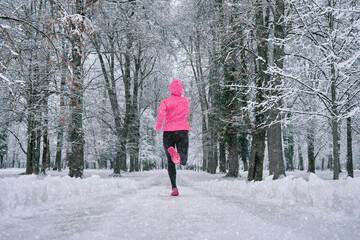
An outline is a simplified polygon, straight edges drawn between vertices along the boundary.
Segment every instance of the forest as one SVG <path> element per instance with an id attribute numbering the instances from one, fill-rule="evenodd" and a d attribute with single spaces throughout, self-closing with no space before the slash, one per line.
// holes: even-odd
<path id="1" fill-rule="evenodd" d="M 264 170 L 277 179 L 296 169 L 314 173 L 326 169 L 332 170 L 334 180 L 339 179 L 340 172 L 347 172 L 347 176 L 354 177 L 354 169 L 360 169 L 360 116 L 359 112 L 360 88 L 360 1 L 350 0 L 103 0 L 1 0 L 0 5 L 0 149 L 1 168 L 26 168 L 26 174 L 44 174 L 49 171 L 68 169 L 70 177 L 83 177 L 85 169 L 113 169 L 113 176 L 121 176 L 121 172 L 133 172 L 166 168 L 166 159 L 162 143 L 162 134 L 154 130 L 160 100 L 169 96 L 169 84 L 174 79 L 180 79 L 184 87 L 183 95 L 190 100 L 190 143 L 188 169 L 211 173 L 226 173 L 226 177 L 238 177 L 240 170 L 247 171 L 247 181 L 262 181 Z"/>

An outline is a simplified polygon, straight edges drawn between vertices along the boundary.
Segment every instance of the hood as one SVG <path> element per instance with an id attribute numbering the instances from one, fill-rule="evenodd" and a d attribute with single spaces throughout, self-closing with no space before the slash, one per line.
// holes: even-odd
<path id="1" fill-rule="evenodd" d="M 183 89 L 181 81 L 176 79 L 175 81 L 174 79 L 170 85 L 170 91 L 171 95 L 177 96 L 181 96 L 182 95 L 182 91 Z"/>

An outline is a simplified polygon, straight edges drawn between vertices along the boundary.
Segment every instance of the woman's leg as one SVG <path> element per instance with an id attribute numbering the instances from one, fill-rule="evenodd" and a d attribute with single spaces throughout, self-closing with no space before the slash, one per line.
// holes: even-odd
<path id="1" fill-rule="evenodd" d="M 178 142 L 176 144 L 178 154 L 179 153 L 181 161 L 180 162 L 181 165 L 186 165 L 188 158 L 188 153 L 189 141 L 188 132 L 187 130 L 183 130 L 181 131 L 177 131 L 179 138 Z"/>
<path id="2" fill-rule="evenodd" d="M 163 143 L 164 147 L 168 162 L 168 174 L 171 182 L 172 188 L 176 188 L 176 168 L 174 163 L 172 162 L 171 157 L 168 151 L 168 148 L 172 146 L 173 147 L 175 147 L 174 134 L 173 132 L 164 132 L 163 137 Z"/>
<path id="3" fill-rule="evenodd" d="M 171 182 L 172 188 L 176 188 L 177 187 L 176 184 L 176 169 L 175 164 L 170 160 L 172 159 L 168 160 L 168 174 Z"/>

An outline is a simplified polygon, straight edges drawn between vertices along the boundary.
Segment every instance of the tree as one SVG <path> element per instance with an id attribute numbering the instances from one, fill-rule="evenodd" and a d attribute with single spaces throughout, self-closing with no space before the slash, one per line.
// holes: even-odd
<path id="1" fill-rule="evenodd" d="M 181 10 L 188 12 L 187 15 L 179 14 L 174 23 L 174 29 L 171 30 L 173 35 L 179 43 L 179 49 L 185 51 L 186 59 L 190 66 L 196 88 L 196 93 L 197 104 L 192 103 L 190 107 L 198 105 L 200 106 L 201 116 L 201 132 L 202 154 L 202 170 L 212 173 L 216 173 L 216 169 L 217 163 L 214 157 L 214 142 L 211 138 L 209 130 L 210 125 L 208 111 L 211 106 L 209 106 L 209 94 L 206 90 L 208 87 L 208 78 L 211 78 L 206 69 L 206 63 L 208 47 L 207 36 L 203 34 L 204 30 L 208 28 L 207 20 L 212 16 L 207 12 L 211 3 L 199 1 L 188 1 Z M 177 22 L 179 17 L 184 18 L 184 23 L 178 26 Z"/>
<path id="2" fill-rule="evenodd" d="M 59 102 L 60 114 L 56 131 L 57 132 L 57 136 L 56 153 L 55 162 L 53 170 L 61 171 L 62 147 L 63 149 L 64 135 L 65 127 L 68 120 L 67 114 L 67 109 L 66 102 L 68 101 L 66 91 L 66 80 L 68 76 L 68 69 L 67 67 L 69 63 L 68 56 L 68 45 L 65 38 L 63 38 L 61 46 L 62 50 L 61 61 L 61 65 L 60 70 L 61 68 L 59 95 L 60 95 Z"/>
<path id="3" fill-rule="evenodd" d="M 43 46 L 49 44 L 48 39 L 43 37 L 45 34 L 46 24 L 43 20 L 47 17 L 50 9 L 41 1 L 38 3 L 32 3 L 27 6 L 22 6 L 17 13 L 20 19 L 23 15 L 27 20 L 27 22 L 22 22 L 24 26 L 22 30 L 16 35 L 24 41 L 13 47 L 18 47 L 20 57 L 17 60 L 21 61 L 20 69 L 8 69 L 9 72 L 13 73 L 13 77 L 16 82 L 17 78 L 22 84 L 17 85 L 18 89 L 21 90 L 23 98 L 26 102 L 25 112 L 28 131 L 27 134 L 27 161 L 26 174 L 39 174 L 41 139 L 43 136 L 47 144 L 48 140 L 46 139 L 47 133 L 47 112 L 48 104 L 47 100 L 49 96 L 50 72 L 52 61 L 49 57 L 51 48 L 43 48 Z M 45 145 L 44 157 L 48 158 L 49 156 L 47 145 Z M 14 18 L 16 22 L 19 18 Z"/>
<path id="4" fill-rule="evenodd" d="M 5 91 L 0 111 L 0 139 L 10 154 L 22 151 L 27 157 L 27 174 L 43 172 L 55 161 L 54 169 L 60 169 L 63 158 L 70 165 L 70 176 L 81 177 L 85 167 L 107 167 L 108 160 L 116 175 L 125 170 L 135 171 L 167 166 L 160 136 L 154 133 L 153 128 L 159 101 L 168 95 L 168 83 L 175 78 L 182 79 L 184 86 L 184 95 L 190 99 L 191 107 L 188 119 L 191 125 L 191 144 L 199 156 L 195 161 L 201 165 L 203 170 L 213 174 L 219 171 L 234 177 L 238 176 L 240 159 L 245 169 L 249 168 L 248 180 L 262 180 L 265 144 L 268 144 L 269 170 L 275 179 L 285 174 L 284 155 L 287 170 L 293 169 L 295 164 L 294 156 L 299 154 L 299 168 L 308 167 L 313 173 L 322 159 L 328 158 L 328 166 L 334 169 L 334 179 L 338 178 L 339 172 L 345 163 L 340 146 L 346 143 L 346 165 L 349 177 L 355 164 L 352 150 L 359 146 L 353 134 L 358 132 L 360 82 L 359 57 L 360 36 L 358 2 L 353 0 L 255 1 L 216 0 L 159 1 L 147 0 L 97 1 L 31 0 L 25 4 L 18 0 L 3 0 L 0 4 L 0 82 Z M 304 164 L 300 149 L 305 150 L 310 162 Z M 56 155 L 54 159 L 50 159 L 50 151 Z"/>
<path id="5" fill-rule="evenodd" d="M 294 165 L 295 145 L 294 132 L 293 134 L 294 128 L 294 126 L 290 124 L 285 124 L 283 133 L 284 137 L 284 151 L 286 167 L 286 171 L 293 171 L 294 169 Z M 287 112 L 286 117 L 287 115 L 286 119 L 291 119 L 291 114 Z"/>
<path id="6" fill-rule="evenodd" d="M 346 119 L 347 133 L 347 163 L 346 167 L 348 174 L 349 177 L 354 177 L 353 165 L 352 148 L 352 138 L 351 117 L 349 117 Z"/>
<path id="7" fill-rule="evenodd" d="M 227 176 L 232 177 L 237 177 L 239 169 L 238 139 L 239 123 L 240 116 L 246 117 L 246 114 L 241 114 L 240 112 L 241 106 L 244 110 L 246 106 L 246 93 L 240 90 L 238 86 L 243 86 L 247 85 L 247 72 L 244 46 L 245 42 L 243 33 L 244 29 L 240 20 L 240 6 L 234 2 L 230 4 L 223 2 L 222 18 L 225 31 L 223 32 L 221 46 L 221 60 L 223 65 L 224 83 L 224 87 L 222 91 L 222 113 L 223 117 L 221 120 L 225 123 L 223 136 L 228 146 L 229 152 L 229 168 Z M 241 133 L 244 134 L 245 130 Z M 246 13 L 246 8 L 244 12 Z"/>
<path id="8" fill-rule="evenodd" d="M 239 134 L 238 139 L 239 155 L 243 164 L 243 169 L 244 171 L 248 171 L 248 160 L 247 160 L 249 156 L 249 151 L 248 146 L 249 148 L 248 140 L 245 134 Z"/>
<path id="9" fill-rule="evenodd" d="M 299 164 L 298 169 L 301 171 L 305 170 L 304 169 L 304 163 L 302 154 L 301 145 L 298 145 L 298 150 Z"/>
<path id="10" fill-rule="evenodd" d="M 269 84 L 270 76 L 266 72 L 268 64 L 268 45 L 267 40 L 269 36 L 269 12 L 270 10 L 268 6 L 260 1 L 254 2 L 255 14 L 255 21 L 256 27 L 255 32 L 255 36 L 257 48 L 256 73 L 256 98 L 255 96 L 256 105 L 254 111 L 255 117 L 254 125 L 252 131 L 252 138 L 248 176 L 249 181 L 255 180 L 256 181 L 261 181 L 262 179 L 265 144 L 265 137 L 266 133 L 265 122 L 265 111 L 263 103 L 265 102 L 265 93 L 263 89 Z"/>
<path id="11" fill-rule="evenodd" d="M 307 139 L 308 155 L 308 172 L 316 173 L 315 172 L 315 158 L 314 141 L 315 136 L 314 131 L 314 129 L 311 125 L 308 129 Z"/>
<path id="12" fill-rule="evenodd" d="M 109 3 L 104 2 L 99 6 L 100 8 L 94 20 L 100 27 L 97 31 L 91 38 L 92 43 L 95 48 L 101 69 L 102 76 L 104 80 L 104 86 L 106 90 L 112 113 L 112 118 L 113 124 L 106 123 L 111 129 L 117 140 L 116 147 L 116 155 L 114 158 L 114 175 L 120 174 L 120 170 L 127 171 L 127 164 L 126 160 L 128 155 L 130 160 L 129 171 L 139 171 L 141 166 L 140 159 L 140 141 L 142 136 L 140 134 L 142 108 L 147 108 L 149 104 L 140 104 L 139 99 L 143 96 L 145 80 L 153 73 L 159 53 L 159 41 L 154 34 L 158 34 L 157 24 L 150 24 L 154 19 L 146 14 L 149 7 L 157 7 L 155 3 L 147 3 L 125 2 L 116 4 L 117 8 L 114 8 L 114 3 Z M 122 16 L 121 18 L 111 19 L 112 14 Z M 100 117 L 103 122 L 107 121 L 104 117 Z M 124 80 L 120 83 L 118 79 Z"/>
<path id="13" fill-rule="evenodd" d="M 282 106 L 280 94 L 282 93 L 278 89 L 282 84 L 283 77 L 279 74 L 275 74 L 269 83 L 271 89 L 269 94 L 272 99 L 274 99 L 270 106 L 268 111 L 269 119 L 269 126 L 267 132 L 268 141 L 269 159 L 269 167 L 270 175 L 273 175 L 273 179 L 278 179 L 281 175 L 285 176 L 285 169 L 283 156 L 282 131 L 282 124 L 281 119 L 282 119 L 279 108 Z M 284 60 L 285 54 L 284 50 L 285 30 L 285 4 L 283 0 L 276 0 L 275 4 L 272 8 L 274 17 L 274 39 L 273 60 L 276 67 L 280 69 L 284 69 Z"/>
<path id="14" fill-rule="evenodd" d="M 4 168 L 8 150 L 8 146 L 7 141 L 8 141 L 8 137 L 7 133 L 5 129 L 0 129 L 0 168 Z"/>
<path id="15" fill-rule="evenodd" d="M 2 114 L 0 112 L 0 168 L 2 168 L 6 167 L 5 163 L 7 159 L 8 153 L 8 134 L 6 125 L 8 125 L 7 123 L 8 119 Z M 8 103 L 7 99 L 8 95 L 6 89 L 7 91 L 6 85 L 2 82 L 4 81 L 1 77 L 1 71 L 0 73 L 0 109 L 4 110 L 8 108 Z"/>
<path id="16" fill-rule="evenodd" d="M 105 81 L 105 85 L 113 114 L 113 117 L 115 125 L 115 130 L 114 132 L 117 138 L 117 145 L 116 156 L 114 162 L 114 175 L 116 176 L 120 175 L 121 166 L 124 166 L 120 162 L 125 162 L 126 167 L 126 143 L 128 124 L 128 117 L 124 117 L 124 122 L 122 122 L 120 112 L 120 107 L 118 101 L 115 74 L 115 53 L 116 51 L 115 46 L 116 42 L 115 35 L 115 29 L 107 33 L 106 40 L 101 39 L 100 35 L 96 34 L 92 39 L 92 42 L 95 47 L 100 63 L 103 76 Z M 109 53 L 108 55 L 104 54 L 107 62 L 108 68 L 106 66 L 100 44 L 102 44 L 104 49 Z M 129 87 L 125 89 L 126 93 L 125 95 L 127 99 L 129 95 Z M 103 45 L 106 43 L 103 41 L 108 41 L 108 45 Z M 129 111 L 127 106 L 127 114 Z M 124 100 L 128 103 L 129 100 Z M 125 77 L 124 80 L 125 83 Z"/>
<path id="17" fill-rule="evenodd" d="M 355 63 L 359 57 L 358 50 L 355 46 L 359 46 L 359 28 L 356 22 L 356 11 L 352 11 L 353 5 L 353 1 L 332 1 L 305 1 L 302 3 L 293 2 L 292 5 L 294 12 L 297 17 L 297 23 L 293 22 L 294 33 L 298 36 L 295 42 L 301 46 L 306 46 L 300 54 L 295 47 L 291 55 L 306 62 L 307 69 L 292 69 L 294 73 L 305 73 L 309 71 L 313 74 L 306 76 L 299 74 L 307 80 L 290 75 L 293 80 L 296 81 L 300 89 L 310 97 L 316 96 L 322 105 L 317 114 L 330 120 L 332 140 L 332 157 L 334 165 L 333 178 L 338 180 L 341 169 L 339 155 L 339 149 L 340 145 L 339 140 L 339 125 L 342 119 L 346 119 L 347 115 L 355 109 L 356 100 L 359 93 L 359 84 L 355 77 L 360 75 Z M 316 83 L 314 86 L 311 81 Z M 307 77 L 311 76 L 312 80 Z"/>
<path id="18" fill-rule="evenodd" d="M 83 87 L 84 81 L 83 64 L 83 38 L 82 29 L 84 28 L 85 8 L 83 0 L 77 0 L 75 3 L 75 8 L 74 10 L 76 18 L 70 18 L 69 38 L 71 45 L 71 54 L 70 65 L 72 68 L 72 76 L 70 80 L 70 93 L 69 104 L 71 117 L 69 134 L 69 140 L 71 144 L 71 149 L 69 163 L 69 176 L 74 177 L 83 177 L 84 161 L 84 142 L 83 121 L 82 117 L 83 113 Z M 75 32 L 80 31 L 79 34 Z"/>
<path id="19" fill-rule="evenodd" d="M 223 142 L 220 138 L 220 132 L 218 127 L 221 123 L 220 118 L 220 110 L 221 102 L 218 100 L 221 99 L 221 85 L 223 78 L 221 69 L 224 67 L 219 57 L 221 54 L 221 40 L 222 18 L 224 17 L 222 13 L 222 0 L 214 1 L 214 2 L 211 6 L 214 10 L 210 17 L 209 26 L 211 34 L 210 40 L 211 42 L 208 47 L 208 62 L 209 67 L 208 76 L 208 106 L 208 145 L 209 149 L 208 156 L 208 172 L 215 173 L 218 166 L 219 166 L 219 172 L 226 173 L 226 167 L 225 147 Z M 218 145 L 221 140 L 221 143 Z M 220 156 L 221 158 L 219 163 Z"/>

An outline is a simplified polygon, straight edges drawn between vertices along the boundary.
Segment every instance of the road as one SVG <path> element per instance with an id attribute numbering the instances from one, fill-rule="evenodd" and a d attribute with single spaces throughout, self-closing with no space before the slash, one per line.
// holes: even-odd
<path id="1" fill-rule="evenodd" d="M 202 188 L 200 183 L 217 179 L 221 181 L 243 181 L 225 179 L 219 175 L 213 175 L 188 171 L 178 171 L 178 186 L 180 194 L 178 197 L 170 197 L 170 185 L 166 170 L 137 173 L 125 173 L 122 178 L 134 180 L 132 187 L 124 189 L 119 188 L 109 191 L 105 194 L 96 192 L 88 194 L 84 197 L 80 195 L 54 202 L 22 216 L 8 218 L 0 224 L 0 239 L 84 239 L 88 240 L 93 239 L 107 240 L 120 239 L 193 239 L 201 240 L 210 239 L 325 239 L 352 239 L 360 235 L 360 221 L 358 217 L 348 217 L 340 212 L 333 213 L 317 210 L 310 206 L 304 206 L 297 204 L 284 204 L 251 199 L 235 191 L 226 195 Z M 101 184 L 95 187 L 101 188 Z"/>

